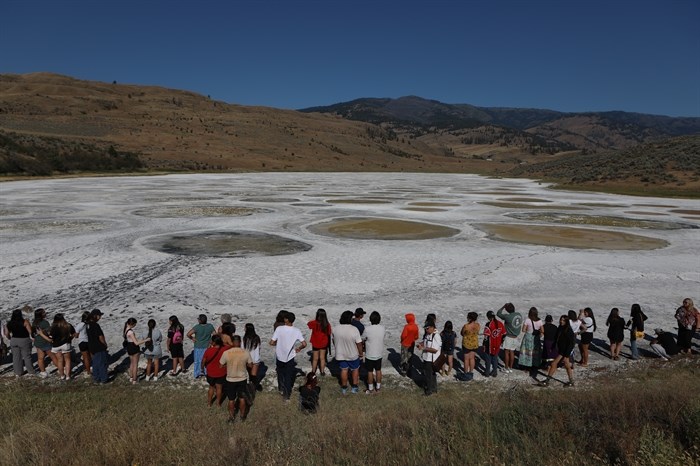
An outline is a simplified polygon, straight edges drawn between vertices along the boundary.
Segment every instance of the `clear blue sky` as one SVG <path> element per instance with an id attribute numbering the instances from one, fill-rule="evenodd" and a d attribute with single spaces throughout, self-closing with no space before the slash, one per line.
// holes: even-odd
<path id="1" fill-rule="evenodd" d="M 190 90 L 232 103 L 289 108 L 325 105 L 362 97 L 396 97 L 412 94 L 449 103 L 468 103 L 476 105 L 547 108 L 564 111 L 619 110 L 679 116 L 700 116 L 700 2 L 696 0 L 648 0 L 430 1 L 369 1 L 111 0 L 4 0 L 0 9 L 0 73 L 56 72 L 84 79 L 155 85 Z"/>

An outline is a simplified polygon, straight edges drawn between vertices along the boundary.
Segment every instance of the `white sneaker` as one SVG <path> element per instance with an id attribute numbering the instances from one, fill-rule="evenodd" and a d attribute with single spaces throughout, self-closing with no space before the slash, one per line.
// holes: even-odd
<path id="1" fill-rule="evenodd" d="M 152 379 L 153 382 L 158 381 L 158 376 L 154 376 Z"/>
<path id="2" fill-rule="evenodd" d="M 39 373 L 39 377 L 44 378 L 48 377 L 48 373 L 45 371 Z"/>

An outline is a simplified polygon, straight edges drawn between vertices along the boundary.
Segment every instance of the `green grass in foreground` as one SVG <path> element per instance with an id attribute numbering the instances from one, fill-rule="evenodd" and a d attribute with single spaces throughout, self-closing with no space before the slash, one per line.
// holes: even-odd
<path id="1" fill-rule="evenodd" d="M 515 388 L 495 393 L 475 384 L 442 384 L 436 397 L 423 398 L 418 390 L 392 389 L 389 382 L 383 394 L 370 397 L 359 395 L 341 397 L 333 379 L 324 379 L 320 411 L 312 416 L 300 414 L 294 401 L 286 405 L 275 393 L 260 394 L 246 423 L 226 424 L 226 411 L 206 407 L 204 389 L 142 384 L 137 387 L 115 384 L 98 387 L 78 380 L 66 385 L 45 385 L 35 381 L 9 382 L 2 387 L 0 465 L 138 464 L 216 464 L 231 462 L 239 464 L 521 464 L 602 464 L 659 465 L 700 464 L 700 400 L 697 395 L 700 370 L 695 360 L 671 368 L 651 367 L 595 378 L 592 388 Z"/>

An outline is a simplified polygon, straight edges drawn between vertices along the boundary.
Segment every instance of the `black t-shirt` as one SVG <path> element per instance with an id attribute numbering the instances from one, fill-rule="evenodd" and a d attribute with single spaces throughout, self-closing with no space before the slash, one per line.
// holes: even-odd
<path id="1" fill-rule="evenodd" d="M 301 402 L 301 407 L 306 411 L 311 412 L 315 412 L 318 406 L 320 392 L 321 388 L 317 386 L 311 389 L 304 385 L 299 387 Z"/>
<path id="2" fill-rule="evenodd" d="M 56 327 L 52 327 L 50 330 L 50 335 L 52 339 L 52 347 L 58 347 L 71 342 L 73 338 L 73 336 L 76 332 L 73 326 L 69 324 L 67 331 L 62 331 Z"/>
<path id="3" fill-rule="evenodd" d="M 554 341 L 556 337 L 557 328 L 559 328 L 557 326 L 551 323 L 545 323 L 544 326 L 544 339 L 550 341 Z"/>
<path id="4" fill-rule="evenodd" d="M 104 335 L 102 329 L 98 323 L 91 323 L 87 325 L 88 347 L 90 353 L 94 354 L 102 351 L 106 351 L 107 347 L 101 342 L 99 337 Z"/>
<path id="5" fill-rule="evenodd" d="M 7 324 L 7 328 L 10 333 L 11 337 L 16 338 L 29 338 L 29 333 L 25 326 L 25 320 L 21 320 L 17 321 L 10 320 Z"/>

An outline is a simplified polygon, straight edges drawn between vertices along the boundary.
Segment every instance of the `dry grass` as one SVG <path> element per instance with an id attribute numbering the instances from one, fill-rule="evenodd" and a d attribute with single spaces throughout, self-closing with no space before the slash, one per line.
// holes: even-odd
<path id="1" fill-rule="evenodd" d="M 235 459 L 239 464 L 356 464 L 369 461 L 375 464 L 700 464 L 700 403 L 695 389 L 700 381 L 700 369 L 693 361 L 670 368 L 648 368 L 598 379 L 594 389 L 536 389 L 514 388 L 505 392 L 486 391 L 475 385 L 447 384 L 436 396 L 424 398 L 417 389 L 392 390 L 390 380 L 384 393 L 378 396 L 340 396 L 332 379 L 324 379 L 321 408 L 314 417 L 299 413 L 294 402 L 286 405 L 275 393 L 260 394 L 246 424 L 227 425 L 225 410 L 207 409 L 202 389 L 143 386 L 137 388 L 116 384 L 100 387 L 76 381 L 64 386 L 33 383 L 5 383 L 0 409 L 3 414 L 0 464 L 194 464 L 217 463 L 223 458 Z"/>

